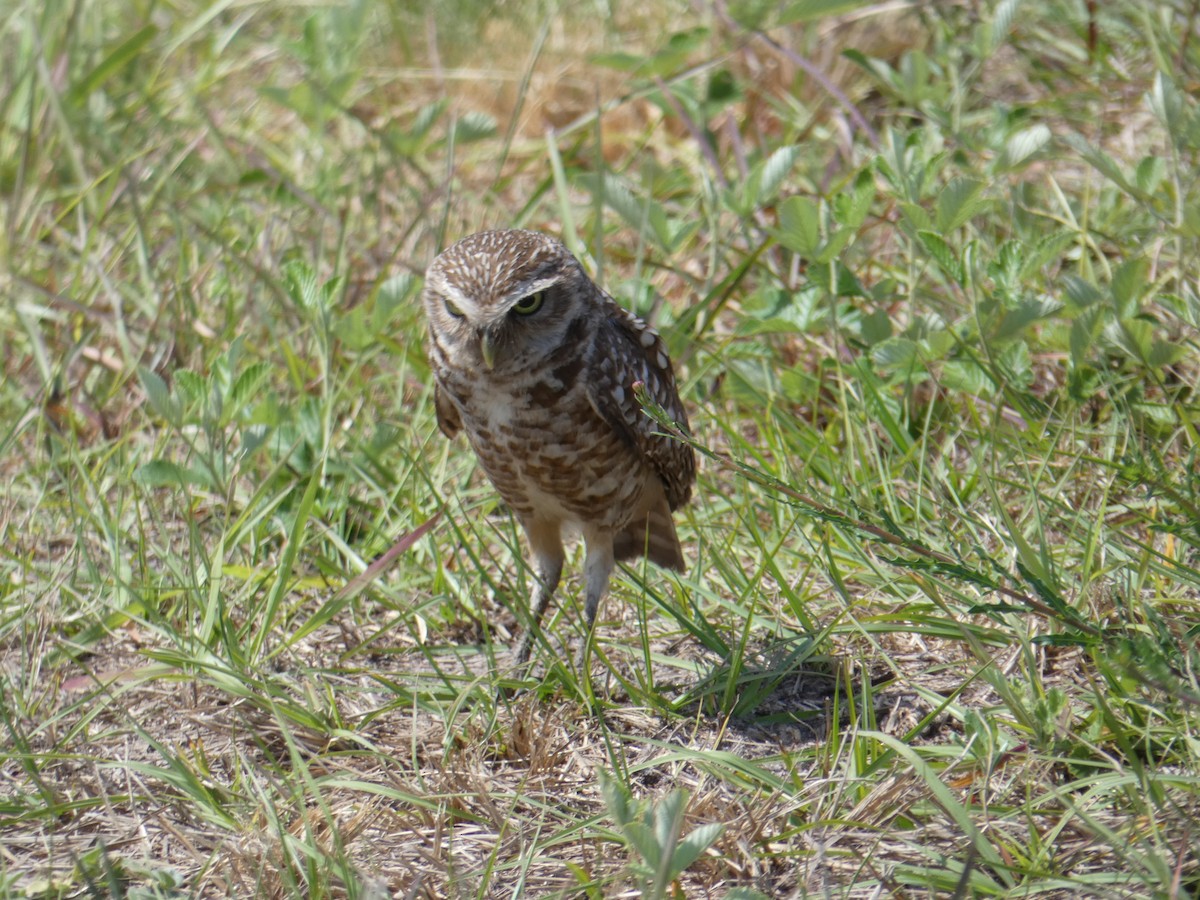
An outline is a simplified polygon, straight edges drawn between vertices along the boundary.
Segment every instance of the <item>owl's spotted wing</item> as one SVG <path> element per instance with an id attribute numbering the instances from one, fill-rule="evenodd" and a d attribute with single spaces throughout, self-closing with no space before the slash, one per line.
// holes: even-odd
<path id="1" fill-rule="evenodd" d="M 441 387 L 435 381 L 434 390 L 434 398 L 436 417 L 439 428 L 447 438 L 453 439 L 463 427 L 459 411 Z"/>
<path id="2" fill-rule="evenodd" d="M 688 424 L 685 410 L 678 394 L 674 376 L 665 347 L 657 332 L 606 296 L 611 314 L 605 318 L 595 337 L 589 370 L 589 398 L 593 406 L 609 424 L 631 442 L 661 478 L 671 511 L 689 501 L 695 479 L 695 455 L 691 447 L 661 433 L 661 427 L 644 412 L 634 393 L 633 384 L 640 382 L 651 397 L 686 431 Z"/>

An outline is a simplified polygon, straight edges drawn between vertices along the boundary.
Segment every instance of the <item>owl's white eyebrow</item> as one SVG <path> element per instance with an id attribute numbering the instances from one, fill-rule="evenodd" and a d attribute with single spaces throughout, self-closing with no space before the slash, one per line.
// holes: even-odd
<path id="1" fill-rule="evenodd" d="M 539 278 L 525 282 L 505 295 L 504 300 L 506 302 L 515 301 L 539 292 L 552 286 L 560 280 L 557 274 L 553 276 Z"/>
<path id="2" fill-rule="evenodd" d="M 478 305 L 470 294 L 460 290 L 455 286 L 448 283 L 444 283 L 439 286 L 439 291 L 443 299 L 463 311 L 474 314 L 478 313 Z"/>

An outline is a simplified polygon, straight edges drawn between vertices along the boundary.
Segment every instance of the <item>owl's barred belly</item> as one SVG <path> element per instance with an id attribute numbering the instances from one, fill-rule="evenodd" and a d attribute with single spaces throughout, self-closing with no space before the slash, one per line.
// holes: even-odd
<path id="1" fill-rule="evenodd" d="M 487 404 L 466 403 L 461 409 L 470 442 L 492 484 L 520 518 L 550 519 L 577 526 L 587 523 L 603 528 L 620 529 L 630 522 L 638 510 L 651 470 L 631 446 L 594 411 L 579 385 L 563 393 L 552 407 L 517 408 L 511 399 L 492 396 Z"/>

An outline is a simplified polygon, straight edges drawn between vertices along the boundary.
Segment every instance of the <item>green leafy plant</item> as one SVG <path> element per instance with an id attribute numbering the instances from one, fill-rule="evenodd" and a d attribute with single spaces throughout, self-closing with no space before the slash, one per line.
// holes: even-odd
<path id="1" fill-rule="evenodd" d="M 671 884 L 718 839 L 724 829 L 721 824 L 713 823 L 698 826 L 684 835 L 688 793 L 681 789 L 674 789 L 658 801 L 634 801 L 624 786 L 611 775 L 602 771 L 598 775 L 606 805 L 633 857 L 629 871 L 637 883 L 642 897 L 658 900 L 678 895 Z"/>

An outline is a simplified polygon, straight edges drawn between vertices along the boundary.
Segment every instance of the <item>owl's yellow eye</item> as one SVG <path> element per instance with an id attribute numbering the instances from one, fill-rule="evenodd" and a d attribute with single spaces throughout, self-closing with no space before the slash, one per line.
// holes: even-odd
<path id="1" fill-rule="evenodd" d="M 515 312 L 520 315 L 530 315 L 538 311 L 543 304 L 545 297 L 545 291 L 539 291 L 520 299 L 512 307 Z"/>
<path id="2" fill-rule="evenodd" d="M 462 318 L 465 314 L 454 304 L 448 300 L 444 300 L 444 305 L 447 312 L 454 318 Z"/>

